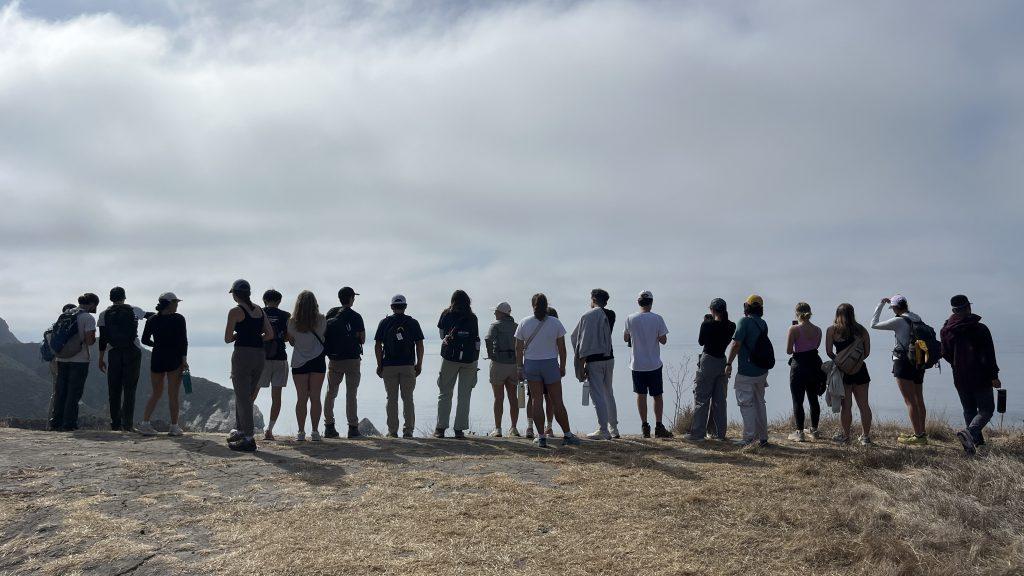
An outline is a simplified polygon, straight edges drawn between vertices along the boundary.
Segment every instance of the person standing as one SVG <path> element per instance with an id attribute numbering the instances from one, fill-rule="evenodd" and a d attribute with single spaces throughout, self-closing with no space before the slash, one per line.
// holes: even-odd
<path id="1" fill-rule="evenodd" d="M 577 378 L 581 381 L 589 380 L 590 392 L 598 422 L 598 429 L 587 436 L 590 440 L 619 438 L 617 426 L 617 410 L 612 383 L 614 364 L 614 357 L 612 343 L 612 335 L 616 318 L 615 312 L 606 308 L 610 297 L 607 291 L 599 288 L 591 290 L 591 310 L 583 315 L 571 335 L 575 361 L 578 365 Z"/>
<path id="2" fill-rule="evenodd" d="M 271 394 L 271 400 L 270 419 L 265 431 L 264 440 L 274 441 L 273 429 L 280 414 L 282 403 L 282 391 L 287 386 L 289 368 L 287 351 L 285 343 L 288 339 L 288 324 L 291 314 L 278 308 L 283 298 L 280 292 L 274 289 L 266 290 L 263 296 L 264 306 L 263 310 L 266 315 L 274 334 L 274 339 L 265 342 L 266 359 L 259 381 L 259 385 L 253 392 L 253 403 L 258 396 L 260 388 L 270 388 Z"/>
<path id="3" fill-rule="evenodd" d="M 57 357 L 55 355 L 48 363 L 51 380 L 51 388 L 52 388 L 47 411 L 48 418 L 53 415 L 54 402 L 57 394 L 58 374 L 58 367 Z M 62 307 L 61 316 L 78 307 L 74 304 L 68 303 Z M 54 430 L 48 426 L 49 430 Z"/>
<path id="4" fill-rule="evenodd" d="M 883 298 L 877 306 L 872 319 L 871 328 L 878 330 L 886 330 L 893 331 L 895 336 L 895 345 L 892 356 L 893 362 L 893 373 L 906 405 L 914 433 L 910 435 L 901 435 L 896 439 L 900 444 L 915 445 L 927 445 L 928 441 L 925 427 L 926 421 L 926 410 L 923 393 L 924 368 L 916 364 L 914 357 L 912 324 L 921 322 L 921 318 L 916 314 L 909 311 L 908 299 L 899 294 L 890 298 Z M 883 309 L 888 304 L 894 314 L 893 318 L 881 322 L 880 317 Z"/>
<path id="5" fill-rule="evenodd" d="M 494 308 L 495 320 L 490 326 L 484 341 L 490 362 L 490 381 L 494 397 L 493 408 L 495 427 L 489 435 L 493 437 L 502 437 L 503 402 L 507 394 L 511 426 L 508 431 L 509 436 L 521 437 L 517 427 L 519 412 L 517 389 L 518 384 L 515 349 L 515 333 L 518 325 L 511 316 L 511 307 L 509 303 L 503 302 Z"/>
<path id="6" fill-rule="evenodd" d="M 149 317 L 143 330 L 142 343 L 153 348 L 151 359 L 151 379 L 152 391 L 144 409 L 143 419 L 138 428 L 139 433 L 147 436 L 156 435 L 157 431 L 149 422 L 166 384 L 170 421 L 169 436 L 180 436 L 184 433 L 179 425 L 180 398 L 180 388 L 183 371 L 187 369 L 187 332 L 185 318 L 177 312 L 178 304 L 181 300 L 172 292 L 166 292 L 159 297 L 156 308 L 157 314 Z"/>
<path id="7" fill-rule="evenodd" d="M 458 389 L 456 415 L 453 425 L 455 438 L 464 438 L 464 432 L 469 426 L 469 414 L 471 393 L 477 382 L 478 362 L 480 344 L 478 319 L 471 309 L 471 299 L 464 290 L 456 290 L 452 295 L 449 307 L 442 312 L 437 326 L 442 340 L 441 349 L 442 364 L 439 372 L 438 385 L 439 390 L 437 420 L 434 437 L 443 439 L 449 422 L 456 382 Z"/>
<path id="8" fill-rule="evenodd" d="M 415 430 L 415 416 L 414 393 L 416 378 L 421 374 L 424 351 L 424 336 L 418 321 L 406 314 L 407 300 L 402 294 L 396 294 L 391 300 L 392 314 L 380 321 L 374 337 L 377 366 L 376 373 L 384 382 L 387 399 L 386 407 L 387 415 L 388 437 L 397 439 L 399 426 L 398 409 L 398 400 L 400 395 L 403 405 L 403 438 L 412 438 Z"/>
<path id="9" fill-rule="evenodd" d="M 251 287 L 248 281 L 241 279 L 234 281 L 229 292 L 237 305 L 229 311 L 226 323 L 224 341 L 235 346 L 232 354 L 231 377 L 235 398 L 236 426 L 228 436 L 228 447 L 236 451 L 255 452 L 257 447 L 254 437 L 253 393 L 259 384 L 266 358 L 264 342 L 275 339 L 273 329 L 262 309 L 251 301 Z"/>
<path id="10" fill-rule="evenodd" d="M 327 325 L 325 344 L 328 356 L 328 389 L 324 399 L 325 438 L 339 438 L 335 423 L 334 405 L 343 381 L 346 387 L 346 414 L 348 429 L 347 438 L 360 438 L 357 404 L 357 393 L 361 378 L 361 358 L 365 341 L 365 327 L 361 315 L 352 309 L 356 293 L 350 286 L 339 289 L 338 296 L 341 306 L 330 309 L 326 315 Z"/>
<path id="11" fill-rule="evenodd" d="M 318 303 L 313 293 L 304 289 L 298 294 L 292 315 L 287 324 L 288 340 L 293 345 L 292 364 L 292 374 L 297 394 L 296 415 L 298 430 L 296 441 L 305 441 L 305 425 L 308 406 L 311 428 L 311 441 L 320 442 L 319 421 L 322 413 L 321 392 L 327 370 L 324 337 L 326 329 L 326 320 L 319 310 Z"/>
<path id="12" fill-rule="evenodd" d="M 146 319 L 147 315 L 141 308 L 127 305 L 125 290 L 120 287 L 113 287 L 109 295 L 112 305 L 98 314 L 99 345 L 98 368 L 107 375 L 109 411 L 112 430 L 129 432 L 133 430 L 135 398 L 140 373 L 141 357 L 141 343 L 139 339 L 138 322 Z M 107 352 L 108 345 L 110 347 L 109 362 Z"/>
<path id="13" fill-rule="evenodd" d="M 739 360 L 738 373 L 734 383 L 734 387 L 743 422 L 743 437 L 738 443 L 746 446 L 756 442 L 763 447 L 769 445 L 765 395 L 765 390 L 768 385 L 766 377 L 771 367 L 765 364 L 770 359 L 762 358 L 757 354 L 759 346 L 765 353 L 771 350 L 767 324 L 763 319 L 764 308 L 763 299 L 757 295 L 750 295 L 744 304 L 744 316 L 738 324 L 729 353 L 726 369 L 726 377 L 731 377 L 733 364 L 738 356 Z M 762 338 L 766 346 L 758 343 Z"/>
<path id="14" fill-rule="evenodd" d="M 799 302 L 795 309 L 796 323 L 791 326 L 787 335 L 787 353 L 790 357 L 790 386 L 793 405 L 795 430 L 789 436 L 790 441 L 805 442 L 805 434 L 815 440 L 819 439 L 818 425 L 820 418 L 820 405 L 818 397 L 819 387 L 823 388 L 825 375 L 822 369 L 822 361 L 818 351 L 822 340 L 822 330 L 811 322 L 812 313 L 810 305 L 805 302 Z M 805 395 L 810 406 L 811 428 L 805 431 L 806 418 L 803 405 Z"/>
<path id="15" fill-rule="evenodd" d="M 865 361 L 870 356 L 870 336 L 867 330 L 856 320 L 854 307 L 850 304 L 844 303 L 837 308 L 833 325 L 826 330 L 826 352 L 831 359 L 836 362 L 842 374 L 844 385 L 844 393 L 840 417 L 841 430 L 833 437 L 833 441 L 843 444 L 850 442 L 852 419 L 852 404 L 855 399 L 860 413 L 863 432 L 859 439 L 860 444 L 866 446 L 872 443 L 870 435 L 873 417 L 868 398 L 870 376 Z M 853 367 L 847 367 L 848 372 L 843 370 L 843 363 L 838 361 L 841 355 L 853 354 L 855 359 Z"/>
<path id="16" fill-rule="evenodd" d="M 690 430 L 685 439 L 702 442 L 709 433 L 722 440 L 726 439 L 727 417 L 726 401 L 728 380 L 725 374 L 726 362 L 725 351 L 735 332 L 736 326 L 728 317 L 726 301 L 720 298 L 716 298 L 709 303 L 710 315 L 702 323 L 699 331 L 698 342 L 703 348 L 698 360 L 694 389 L 694 412 Z"/>
<path id="17" fill-rule="evenodd" d="M 952 366 L 954 383 L 962 404 L 966 428 L 956 433 L 967 454 L 975 454 L 977 447 L 985 444 L 983 430 L 993 416 L 995 409 L 993 390 L 1001 388 L 993 341 L 990 330 L 981 321 L 981 317 L 972 312 L 972 304 L 966 295 L 956 295 L 951 300 L 952 314 L 940 331 L 943 358 Z"/>
<path id="18" fill-rule="evenodd" d="M 564 339 L 566 332 L 559 319 L 549 313 L 547 297 L 539 293 L 532 297 L 533 315 L 520 321 L 515 334 L 517 363 L 520 379 L 526 378 L 531 391 L 528 414 L 532 415 L 533 420 L 543 423 L 545 418 L 544 405 L 545 394 L 552 408 L 555 417 L 563 431 L 563 445 L 579 445 L 580 441 L 571 431 L 567 413 L 562 398 L 561 380 L 565 374 L 567 354 Z M 549 431 L 538 425 L 537 443 L 539 447 L 546 447 Z"/>
<path id="19" fill-rule="evenodd" d="M 637 301 L 641 310 L 626 317 L 624 339 L 630 347 L 631 356 L 630 363 L 634 391 L 637 397 L 637 405 L 642 425 L 643 438 L 651 438 L 651 429 L 648 419 L 647 396 L 652 396 L 656 423 L 655 436 L 659 438 L 670 438 L 674 435 L 663 426 L 664 401 L 663 394 L 663 364 L 660 358 L 660 347 L 667 344 L 668 329 L 662 317 L 651 311 L 654 301 L 652 291 L 641 291 Z"/>
<path id="20" fill-rule="evenodd" d="M 72 431 L 77 429 L 78 425 L 79 404 L 82 397 L 91 359 L 90 347 L 96 342 L 96 321 L 93 316 L 99 304 L 98 295 L 91 293 L 86 293 L 78 298 L 78 306 L 67 314 L 74 314 L 76 332 L 57 355 L 57 379 L 52 408 L 49 419 L 49 429 L 60 431 Z"/>

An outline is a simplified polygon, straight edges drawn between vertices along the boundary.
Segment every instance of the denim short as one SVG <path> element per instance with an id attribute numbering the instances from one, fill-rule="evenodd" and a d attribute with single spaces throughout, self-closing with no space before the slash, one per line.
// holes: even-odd
<path id="1" fill-rule="evenodd" d="M 524 361 L 524 374 L 528 382 L 541 382 L 545 385 L 555 384 L 561 381 L 561 370 L 557 359 L 552 358 L 543 360 L 530 360 L 528 359 Z"/>

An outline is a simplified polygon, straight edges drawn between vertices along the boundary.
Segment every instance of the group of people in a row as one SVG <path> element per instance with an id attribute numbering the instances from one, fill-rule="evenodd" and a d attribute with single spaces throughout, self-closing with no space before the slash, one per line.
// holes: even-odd
<path id="1" fill-rule="evenodd" d="M 613 389 L 615 312 L 607 308 L 609 293 L 599 288 L 591 291 L 591 309 L 579 319 L 566 346 L 566 330 L 543 293 L 532 296 L 532 314 L 515 322 L 510 304 L 502 302 L 493 309 L 495 319 L 482 339 L 468 293 L 457 289 L 437 322 L 442 358 L 435 437 L 444 438 L 450 423 L 458 439 L 469 429 L 470 396 L 476 384 L 480 351 L 486 351 L 493 394 L 494 436 L 519 436 L 519 409 L 526 395 L 527 436 L 545 447 L 557 420 L 567 446 L 581 442 L 572 432 L 561 392 L 571 346 L 574 377 L 588 384 L 599 427 L 586 437 L 594 440 L 619 438 L 617 407 Z M 347 438 L 360 437 L 357 398 L 366 333 L 362 316 L 352 308 L 358 293 L 346 286 L 337 293 L 340 305 L 322 313 L 312 291 L 299 292 L 291 313 L 281 310 L 282 295 L 272 288 L 263 294 L 263 307 L 253 303 L 250 283 L 237 279 L 229 290 L 236 304 L 228 313 L 223 340 L 232 344 L 231 377 L 235 395 L 236 426 L 227 439 L 231 450 L 255 451 L 254 403 L 261 388 L 270 388 L 273 403 L 263 438 L 272 441 L 290 371 L 297 395 L 298 440 L 305 440 L 308 415 L 311 441 L 320 441 L 320 418 L 324 419 L 324 438 L 339 438 L 333 405 L 345 383 Z M 68 430 L 77 427 L 77 412 L 90 362 L 90 346 L 99 341 L 99 369 L 107 374 L 112 429 L 156 435 L 149 418 L 167 386 L 172 435 L 179 435 L 179 390 L 183 372 L 188 370 L 186 323 L 177 310 L 180 299 L 171 292 L 160 295 L 154 314 L 126 304 L 125 291 L 119 287 L 110 290 L 111 306 L 92 319 L 100 300 L 94 293 L 80 296 L 77 307 L 69 304 L 44 339 L 44 358 L 53 357 L 54 391 L 50 416 L 51 429 Z M 951 298 L 952 315 L 940 331 L 941 340 L 909 307 L 905 296 L 881 299 L 873 315 L 870 328 L 895 332 L 892 371 L 906 404 L 914 433 L 897 438 L 901 444 L 927 444 L 923 383 L 926 369 L 936 364 L 940 354 L 953 368 L 954 381 L 963 406 L 966 428 L 956 434 L 969 454 L 985 441 L 981 432 L 995 411 L 993 388 L 1001 387 L 991 334 L 962 294 Z M 726 439 L 726 386 L 735 369 L 734 390 L 743 421 L 742 445 L 768 445 L 765 387 L 775 360 L 761 297 L 752 294 L 743 304 L 744 318 L 732 323 L 725 300 L 714 298 L 700 327 L 698 341 L 702 348 L 694 380 L 694 412 L 686 440 Z M 810 305 L 799 302 L 786 341 L 793 406 L 793 442 L 819 438 L 820 394 L 841 414 L 841 429 L 832 440 L 850 443 L 854 400 L 861 414 L 860 444 L 871 444 L 872 415 L 868 399 L 870 334 L 856 319 L 853 305 L 842 303 L 826 331 L 813 323 Z M 425 336 L 417 320 L 407 314 L 407 298 L 396 294 L 391 300 L 391 314 L 380 321 L 373 336 L 376 373 L 385 383 L 388 437 L 399 437 L 399 398 L 403 404 L 401 435 L 412 438 L 415 426 L 414 388 L 423 366 Z M 626 317 L 621 334 L 630 351 L 629 365 L 644 437 L 672 438 L 664 423 L 664 376 L 660 351 L 670 333 L 663 318 L 652 311 L 654 294 L 644 290 L 637 298 L 638 311 Z M 133 428 L 135 396 L 143 344 L 153 348 L 151 367 L 152 391 L 139 426 Z M 502 421 L 507 397 L 511 426 L 503 433 Z M 648 395 L 653 401 L 654 429 L 648 420 Z M 824 363 L 819 353 L 823 338 L 829 362 Z M 893 318 L 880 319 L 886 305 L 893 311 Z M 810 406 L 810 427 L 806 427 L 805 400 Z M 140 341 L 137 325 L 145 321 Z"/>

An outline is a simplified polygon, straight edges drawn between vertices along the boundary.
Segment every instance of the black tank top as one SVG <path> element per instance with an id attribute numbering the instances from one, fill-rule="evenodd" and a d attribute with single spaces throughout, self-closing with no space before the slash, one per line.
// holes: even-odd
<path id="1" fill-rule="evenodd" d="M 264 319 L 261 317 L 257 318 L 249 314 L 244 306 L 239 305 L 238 308 L 242 310 L 245 318 L 241 321 L 237 322 L 234 329 L 236 337 L 234 343 L 234 347 L 259 348 L 263 348 L 263 336 L 262 338 Z"/>

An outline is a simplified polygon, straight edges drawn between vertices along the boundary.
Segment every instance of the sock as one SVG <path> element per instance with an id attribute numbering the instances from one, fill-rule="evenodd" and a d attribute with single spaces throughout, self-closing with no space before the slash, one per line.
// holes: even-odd
<path id="1" fill-rule="evenodd" d="M 267 432 L 272 432 L 274 427 L 276 423 L 276 420 L 270 420 L 270 421 L 266 429 Z"/>

